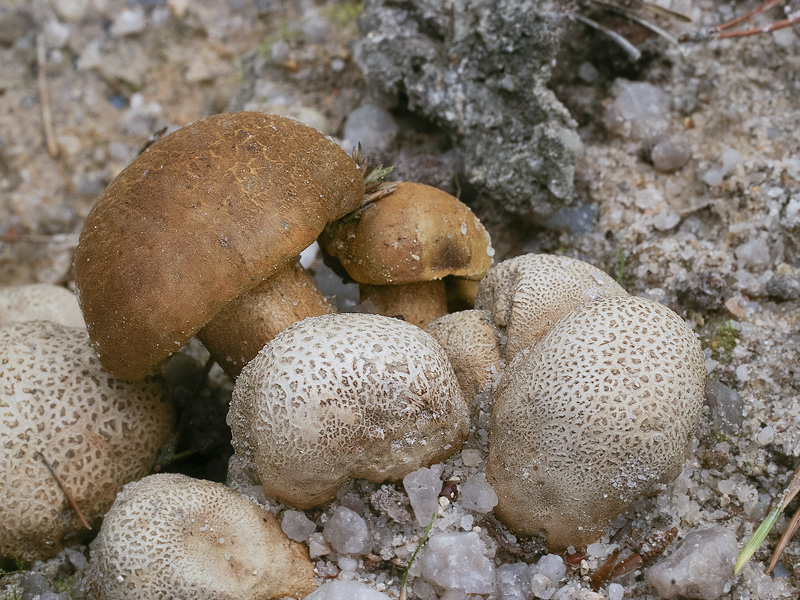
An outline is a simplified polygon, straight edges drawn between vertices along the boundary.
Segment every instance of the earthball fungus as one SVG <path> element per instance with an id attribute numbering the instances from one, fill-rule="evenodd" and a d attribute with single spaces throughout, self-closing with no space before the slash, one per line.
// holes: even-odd
<path id="1" fill-rule="evenodd" d="M 228 418 L 236 454 L 253 465 L 267 494 L 302 509 L 332 501 L 339 487 L 349 478 L 362 478 L 372 481 L 397 480 L 420 467 L 439 462 L 459 450 L 468 432 L 468 409 L 445 352 L 428 333 L 406 322 L 381 315 L 348 313 L 310 317 L 285 329 L 263 348 L 236 380 Z"/>
<path id="2" fill-rule="evenodd" d="M 582 547 L 597 540 L 612 521 L 635 499 L 652 491 L 657 484 L 671 481 L 680 473 L 704 400 L 705 377 L 704 356 L 696 336 L 678 315 L 655 301 L 620 294 L 580 306 L 561 318 L 537 345 L 522 350 L 506 368 L 496 390 L 492 413 L 486 476 L 500 499 L 495 512 L 517 533 L 527 535 L 545 533 L 550 550 L 563 550 L 569 546 Z"/>
<path id="3" fill-rule="evenodd" d="M 373 302 L 380 314 L 403 317 L 407 321 L 422 327 L 447 312 L 445 277 L 454 276 L 469 279 L 481 279 L 491 267 L 493 250 L 488 232 L 470 209 L 456 198 L 440 190 L 420 183 L 399 182 L 390 194 L 365 204 L 354 212 L 328 225 L 319 240 L 325 251 L 337 258 L 350 276 L 360 284 L 361 300 Z"/>
<path id="4" fill-rule="evenodd" d="M 451 363 L 465 397 L 474 410 L 476 396 L 490 388 L 499 376 L 503 366 L 501 347 L 502 337 L 500 331 L 494 324 L 488 311 L 473 309 L 469 309 L 444 315 L 428 325 L 425 330 L 435 338 L 445 351 Z"/>
<path id="5" fill-rule="evenodd" d="M 494 267 L 480 283 L 474 307 L 490 311 L 494 323 L 505 331 L 507 338 L 504 358 L 510 362 L 519 351 L 538 342 L 560 317 L 582 304 L 611 296 L 627 295 L 626 291 L 605 272 L 586 262 L 564 256 L 541 254 L 526 254 L 503 261 Z"/>
<path id="6" fill-rule="evenodd" d="M 0 556 L 36 560 L 56 554 L 65 544 L 78 542 L 83 525 L 56 477 L 62 481 L 82 513 L 90 523 L 105 513 L 124 484 L 145 475 L 153 465 L 157 452 L 167 439 L 171 424 L 171 409 L 164 399 L 162 387 L 154 382 L 128 383 L 117 380 L 102 370 L 84 329 L 66 327 L 49 321 L 29 321 L 0 327 L 0 424 L 3 433 L 0 448 Z"/>
<path id="7" fill-rule="evenodd" d="M 87 589 L 90 600 L 139 600 L 147 598 L 178 598 L 182 600 L 278 600 L 285 597 L 302 598 L 314 589 L 313 570 L 307 552 L 301 544 L 291 541 L 282 531 L 277 519 L 254 503 L 223 485 L 178 474 L 157 474 L 127 485 L 119 495 L 106 516 L 99 534 L 92 546 Z"/>
<path id="8" fill-rule="evenodd" d="M 109 185 L 92 208 L 84 224 L 75 253 L 75 281 L 91 340 L 105 369 L 126 380 L 141 380 L 199 331 L 233 301 L 261 285 L 269 286 L 272 274 L 291 278 L 299 271 L 280 267 L 293 263 L 299 253 L 316 239 L 326 224 L 356 209 L 364 197 L 364 182 L 358 166 L 337 144 L 317 131 L 289 118 L 254 112 L 217 114 L 186 126 L 158 140 L 131 162 Z M 236 333 L 210 343 L 215 359 L 235 374 L 246 359 L 253 357 L 274 332 L 290 323 L 268 324 L 274 305 L 261 307 L 262 320 L 252 320 L 253 303 L 244 303 L 243 325 L 233 331 L 245 331 L 265 322 L 269 325 L 260 339 L 252 335 L 246 347 Z M 309 306 L 322 306 L 316 314 L 328 312 L 317 290 L 301 282 L 295 290 L 318 295 Z M 228 312 L 223 332 L 230 331 L 237 316 Z"/>
<path id="9" fill-rule="evenodd" d="M 76 295 L 64 287 L 46 283 L 35 283 L 0 287 L 0 326 L 18 322 L 34 320 L 47 320 L 71 327 L 86 328 Z"/>

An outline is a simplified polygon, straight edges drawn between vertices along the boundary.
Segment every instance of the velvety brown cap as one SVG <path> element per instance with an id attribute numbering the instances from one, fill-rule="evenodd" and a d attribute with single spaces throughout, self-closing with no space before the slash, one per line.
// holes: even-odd
<path id="1" fill-rule="evenodd" d="M 127 380 L 142 379 L 204 326 L 224 305 L 267 278 L 281 264 L 294 257 L 317 237 L 327 223 L 353 211 L 361 202 L 364 191 L 362 175 L 347 153 L 324 135 L 292 119 L 256 112 L 218 114 L 191 124 L 155 142 L 114 179 L 95 204 L 85 222 L 75 254 L 75 276 L 81 305 L 93 345 L 106 369 Z"/>
<path id="2" fill-rule="evenodd" d="M 400 182 L 391 194 L 365 206 L 353 214 L 332 223 L 326 228 L 319 241 L 325 250 L 338 259 L 351 277 L 360 283 L 376 285 L 400 284 L 439 279 L 451 275 L 472 279 L 481 279 L 491 267 L 493 251 L 488 233 L 478 219 L 467 206 L 454 197 L 438 189 L 420 183 Z"/>

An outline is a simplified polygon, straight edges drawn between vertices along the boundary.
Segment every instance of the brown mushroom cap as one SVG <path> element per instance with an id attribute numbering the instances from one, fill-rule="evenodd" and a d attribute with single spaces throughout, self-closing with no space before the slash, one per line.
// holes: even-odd
<path id="1" fill-rule="evenodd" d="M 160 474 L 150 476 L 126 486 L 108 512 L 92 550 L 88 578 L 89 597 L 95 600 L 141 600 L 147 598 L 179 598 L 183 600 L 278 600 L 284 597 L 303 597 L 314 589 L 313 567 L 303 546 L 290 540 L 282 531 L 277 519 L 249 500 L 223 485 L 176 474 Z"/>
<path id="2" fill-rule="evenodd" d="M 374 285 L 402 284 L 441 279 L 449 274 L 470 279 L 481 279 L 491 267 L 493 251 L 488 233 L 473 212 L 455 197 L 433 187 L 418 183 L 400 182 L 391 194 L 364 206 L 354 213 L 327 226 L 319 241 L 325 251 L 337 258 L 356 282 Z"/>
<path id="3" fill-rule="evenodd" d="M 45 283 L 35 283 L 0 287 L 0 326 L 18 322 L 34 320 L 47 320 L 71 327 L 86 328 L 76 295 L 64 287 Z"/>
<path id="4" fill-rule="evenodd" d="M 147 473 L 170 432 L 171 412 L 160 385 L 154 382 L 128 383 L 117 380 L 102 370 L 84 329 L 65 327 L 49 321 L 29 321 L 0 328 L 0 472 L 0 556 L 15 556 L 29 561 L 54 555 L 68 542 L 74 543 L 83 526 L 63 492 L 38 453 L 47 458 L 73 495 L 78 506 L 90 522 L 105 513 L 124 484 Z"/>
<path id="5" fill-rule="evenodd" d="M 569 546 L 582 547 L 597 540 L 616 517 L 635 499 L 652 491 L 656 484 L 672 481 L 680 472 L 703 406 L 706 374 L 702 349 L 695 335 L 678 315 L 657 302 L 630 296 L 614 296 L 578 307 L 562 318 L 535 347 L 524 349 L 505 370 L 499 382 L 492 409 L 487 477 L 500 499 L 495 511 L 513 531 L 527 536 L 545 532 L 551 550 L 563 550 Z"/>
<path id="6" fill-rule="evenodd" d="M 397 480 L 420 467 L 439 462 L 459 450 L 468 432 L 468 410 L 445 352 L 428 333 L 404 321 L 373 314 L 340 313 L 308 318 L 280 332 L 244 369 L 236 381 L 228 417 L 236 455 L 253 464 L 267 494 L 301 508 L 317 506 L 333 499 L 339 487 L 350 477 L 374 481 Z"/>
<path id="7" fill-rule="evenodd" d="M 324 135 L 296 121 L 260 112 L 218 114 L 191 124 L 155 142 L 115 178 L 94 205 L 85 222 L 75 254 L 75 278 L 90 337 L 104 367 L 122 379 L 143 379 L 157 364 L 179 348 L 219 312 L 222 307 L 270 276 L 282 263 L 292 259 L 319 236 L 326 224 L 357 208 L 364 196 L 363 180 L 357 166 L 344 151 Z"/>
<path id="8" fill-rule="evenodd" d="M 610 296 L 627 295 L 626 291 L 605 272 L 583 261 L 563 256 L 540 254 L 526 254 L 506 260 L 492 268 L 480 284 L 474 308 L 489 310 L 496 326 L 504 328 L 507 338 L 505 359 L 510 362 L 518 352 L 537 343 L 558 320 L 570 311 L 584 303 L 597 301 Z"/>

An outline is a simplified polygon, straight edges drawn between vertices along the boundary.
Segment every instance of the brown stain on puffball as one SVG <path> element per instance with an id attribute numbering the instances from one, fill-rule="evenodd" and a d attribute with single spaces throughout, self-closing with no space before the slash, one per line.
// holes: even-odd
<path id="1" fill-rule="evenodd" d="M 303 597 L 314 589 L 313 570 L 306 549 L 286 536 L 274 516 L 232 490 L 220 484 L 176 474 L 162 474 L 148 477 L 126 486 L 108 512 L 92 551 L 92 560 L 87 573 L 91 600 L 137 600 L 145 598 L 179 598 L 183 600 L 276 600 L 286 597 Z"/>
<path id="2" fill-rule="evenodd" d="M 560 320 L 537 345 L 520 352 L 502 375 L 493 405 L 487 475 L 500 500 L 495 512 L 517 533 L 528 535 L 544 533 L 552 550 L 562 550 L 568 546 L 583 547 L 599 538 L 608 526 L 633 500 L 652 491 L 656 484 L 672 481 L 680 472 L 703 404 L 706 375 L 702 350 L 694 334 L 677 314 L 654 301 L 629 296 L 616 296 L 578 307 Z"/>
<path id="3" fill-rule="evenodd" d="M 235 385 L 228 418 L 236 454 L 254 465 L 267 494 L 303 509 L 333 500 L 339 487 L 350 477 L 373 481 L 398 480 L 413 470 L 442 460 L 459 450 L 468 430 L 468 410 L 445 352 L 430 335 L 408 323 L 381 315 L 347 313 L 308 318 L 282 331 L 244 368 Z"/>
<path id="4" fill-rule="evenodd" d="M 12 556 L 27 560 L 37 560 L 54 555 L 68 542 L 75 542 L 83 527 L 61 489 L 37 453 L 42 452 L 68 487 L 82 512 L 91 521 L 103 515 L 125 483 L 143 476 L 149 471 L 161 446 L 166 442 L 171 427 L 171 409 L 164 399 L 162 386 L 154 382 L 128 383 L 117 380 L 102 369 L 83 329 L 67 327 L 47 321 L 29 321 L 0 328 L 0 426 L 3 432 L 0 447 L 0 556 Z"/>

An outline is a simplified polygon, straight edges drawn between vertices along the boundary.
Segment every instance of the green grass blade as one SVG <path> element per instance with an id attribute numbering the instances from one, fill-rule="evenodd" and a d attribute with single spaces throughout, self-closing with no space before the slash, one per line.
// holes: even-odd
<path id="1" fill-rule="evenodd" d="M 776 522 L 784 507 L 782 503 L 778 503 L 768 514 L 765 519 L 753 534 L 740 553 L 734 567 L 734 574 L 738 573 L 750 559 L 761 544 L 766 538 Z"/>

